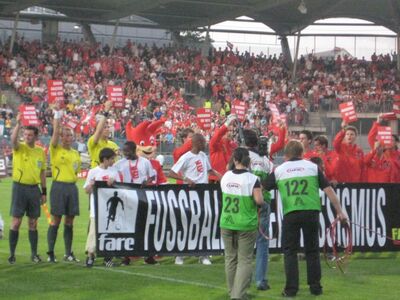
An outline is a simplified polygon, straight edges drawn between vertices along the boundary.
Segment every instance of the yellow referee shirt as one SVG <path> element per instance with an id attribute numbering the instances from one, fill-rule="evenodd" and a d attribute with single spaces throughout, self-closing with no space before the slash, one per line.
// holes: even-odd
<path id="1" fill-rule="evenodd" d="M 119 149 L 118 145 L 114 142 L 108 140 L 108 141 L 101 139 L 99 141 L 96 145 L 94 142 L 94 136 L 91 136 L 88 141 L 88 145 L 87 143 L 89 155 L 91 159 L 91 168 L 93 168 L 99 165 L 100 164 L 99 157 L 100 151 L 105 148 L 109 148 L 113 149 L 116 153 Z"/>
<path id="2" fill-rule="evenodd" d="M 50 145 L 50 160 L 52 173 L 52 177 L 54 181 L 70 183 L 75 183 L 77 180 L 77 173 L 80 172 L 81 166 L 81 160 L 79 152 L 74 149 L 66 149 L 59 145 L 56 146 Z"/>
<path id="3" fill-rule="evenodd" d="M 40 175 L 42 170 L 46 171 L 46 156 L 43 148 L 36 146 L 32 148 L 24 143 L 19 143 L 18 149 L 13 149 L 13 168 L 12 175 L 13 181 L 18 183 L 32 185 L 39 184 L 41 181 Z"/>

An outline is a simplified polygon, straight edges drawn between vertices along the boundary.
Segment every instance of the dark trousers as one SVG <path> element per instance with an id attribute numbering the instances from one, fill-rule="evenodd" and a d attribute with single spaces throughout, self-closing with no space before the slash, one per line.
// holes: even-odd
<path id="1" fill-rule="evenodd" d="M 284 254 L 284 260 L 286 279 L 286 284 L 285 289 L 288 294 L 296 294 L 299 287 L 299 280 L 298 259 L 297 254 L 300 247 L 300 242 L 301 230 L 303 231 L 304 241 L 304 245 L 307 267 L 307 281 L 310 287 L 311 291 L 316 291 L 322 288 L 320 284 L 321 276 L 321 271 L 319 251 L 319 211 L 310 211 L 297 211 L 289 213 L 283 217 L 282 239 L 282 243 Z"/>

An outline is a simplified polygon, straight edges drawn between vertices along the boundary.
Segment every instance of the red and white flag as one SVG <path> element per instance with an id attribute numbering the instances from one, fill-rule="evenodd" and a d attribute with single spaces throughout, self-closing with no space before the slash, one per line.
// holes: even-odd
<path id="1" fill-rule="evenodd" d="M 207 108 L 198 108 L 197 111 L 197 119 L 196 117 L 197 124 L 201 129 L 205 130 L 209 130 L 211 127 L 211 109 Z"/>
<path id="2" fill-rule="evenodd" d="M 246 105 L 245 101 L 241 101 L 237 99 L 232 102 L 231 113 L 232 114 L 236 114 L 239 121 L 244 121 L 246 112 Z"/>
<path id="3" fill-rule="evenodd" d="M 378 126 L 377 139 L 381 144 L 381 145 L 391 147 L 393 146 L 393 142 L 392 131 L 391 127 L 387 126 Z"/>
<path id="4" fill-rule="evenodd" d="M 268 104 L 268 105 L 273 117 L 273 122 L 276 123 L 280 120 L 281 120 L 281 115 L 276 105 L 277 104 L 271 103 Z"/>
<path id="5" fill-rule="evenodd" d="M 62 80 L 49 80 L 47 81 L 48 95 L 48 103 L 50 104 L 56 102 L 60 102 L 64 101 L 64 93 L 63 84 Z"/>
<path id="6" fill-rule="evenodd" d="M 234 46 L 234 44 L 228 41 L 226 41 L 227 45 L 227 47 L 231 49 L 232 50 Z"/>
<path id="7" fill-rule="evenodd" d="M 349 101 L 350 102 L 341 103 L 339 106 L 340 113 L 342 117 L 342 118 L 346 123 L 350 123 L 356 121 L 357 121 L 357 117 L 353 102 Z"/>
<path id="8" fill-rule="evenodd" d="M 395 117 L 400 118 L 400 101 L 395 101 L 393 104 L 393 113 L 397 116 Z"/>
<path id="9" fill-rule="evenodd" d="M 114 109 L 115 108 L 124 108 L 124 91 L 122 87 L 123 86 L 107 86 L 107 93 L 108 99 L 112 101 Z"/>
<path id="10" fill-rule="evenodd" d="M 383 113 L 382 115 L 382 119 L 389 120 L 397 120 L 397 118 L 395 112 L 390 112 L 386 113 Z M 400 113 L 399 116 L 400 118 Z"/>
<path id="11" fill-rule="evenodd" d="M 36 110 L 34 106 L 30 105 L 21 105 L 19 108 L 19 109 L 21 116 L 21 121 L 23 126 L 39 126 L 40 124 L 40 122 L 36 113 Z"/>
<path id="12" fill-rule="evenodd" d="M 73 117 L 65 117 L 63 122 L 64 126 L 65 126 L 74 130 L 75 130 L 77 126 L 78 126 L 80 122 L 77 118 Z"/>

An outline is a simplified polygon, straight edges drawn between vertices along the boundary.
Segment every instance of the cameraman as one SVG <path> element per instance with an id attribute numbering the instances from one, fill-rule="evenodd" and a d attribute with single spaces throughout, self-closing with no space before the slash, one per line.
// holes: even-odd
<path id="1" fill-rule="evenodd" d="M 265 237 L 268 236 L 269 228 L 270 203 L 271 199 L 270 194 L 267 190 L 263 192 L 264 204 L 259 207 L 259 230 L 256 242 L 256 268 L 255 277 L 256 285 L 258 290 L 266 290 L 270 289 L 266 276 L 268 268 L 269 244 L 269 240 Z M 243 135 L 245 146 L 249 151 L 250 155 L 250 169 L 253 174 L 258 176 L 261 181 L 265 180 L 273 170 L 273 163 L 268 158 L 268 139 L 264 137 L 259 139 L 255 131 L 247 129 L 243 129 Z"/>

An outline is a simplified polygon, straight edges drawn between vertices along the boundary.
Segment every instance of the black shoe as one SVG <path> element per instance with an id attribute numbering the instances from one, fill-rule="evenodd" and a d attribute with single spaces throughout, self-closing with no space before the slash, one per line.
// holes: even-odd
<path id="1" fill-rule="evenodd" d="M 283 297 L 296 297 L 296 294 L 298 293 L 294 292 L 290 292 L 286 290 L 283 290 L 281 294 Z"/>
<path id="2" fill-rule="evenodd" d="M 264 290 L 269 290 L 270 288 L 270 286 L 266 283 L 262 283 L 264 284 L 261 284 L 257 286 L 257 290 L 266 291 Z"/>
<path id="3" fill-rule="evenodd" d="M 124 257 L 123 259 L 122 257 L 121 264 L 119 265 L 123 266 L 127 266 L 130 265 L 130 258 L 128 257 Z"/>
<path id="4" fill-rule="evenodd" d="M 13 255 L 11 255 L 8 259 L 9 264 L 15 264 L 16 260 L 15 256 Z"/>
<path id="5" fill-rule="evenodd" d="M 89 255 L 86 259 L 86 267 L 90 268 L 93 267 L 94 263 L 94 257 L 90 256 Z"/>
<path id="6" fill-rule="evenodd" d="M 56 263 L 57 261 L 57 259 L 56 259 L 53 251 L 48 251 L 50 252 L 47 252 L 48 257 L 47 261 L 51 263 Z"/>
<path id="7" fill-rule="evenodd" d="M 154 265 L 159 264 L 159 262 L 155 260 L 153 256 L 150 256 L 146 258 L 145 257 L 144 262 L 147 264 Z"/>
<path id="8" fill-rule="evenodd" d="M 31 260 L 32 262 L 38 264 L 36 263 L 41 263 L 42 261 L 42 260 L 39 255 L 36 254 L 31 256 Z"/>
<path id="9" fill-rule="evenodd" d="M 323 292 L 322 288 L 318 289 L 311 289 L 310 287 L 310 293 L 313 295 L 317 296 L 322 294 Z"/>

